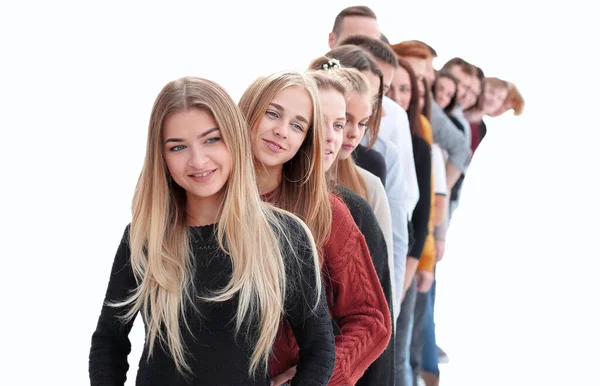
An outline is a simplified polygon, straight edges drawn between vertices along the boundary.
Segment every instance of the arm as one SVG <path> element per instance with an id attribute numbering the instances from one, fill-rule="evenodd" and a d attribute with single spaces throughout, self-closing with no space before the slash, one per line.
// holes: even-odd
<path id="1" fill-rule="evenodd" d="M 444 218 L 447 210 L 446 202 L 447 200 L 445 195 L 437 194 L 435 196 L 434 210 L 433 225 L 436 227 L 442 224 Z"/>
<path id="2" fill-rule="evenodd" d="M 447 212 L 441 224 L 434 228 L 434 237 L 436 245 L 436 258 L 437 262 L 441 261 L 444 255 L 445 250 L 445 246 L 446 234 L 448 229 L 449 223 L 448 213 Z"/>
<path id="3" fill-rule="evenodd" d="M 453 164 L 449 161 L 446 165 L 447 187 L 447 191 L 451 191 L 454 186 L 459 179 L 462 173 L 460 169 L 459 169 Z"/>
<path id="4" fill-rule="evenodd" d="M 336 365 L 329 385 L 354 385 L 369 366 L 381 355 L 388 345 L 392 333 L 391 318 L 384 294 L 369 254 L 365 240 L 346 207 L 338 198 L 331 196 L 333 224 L 330 238 L 324 250 L 325 264 L 330 278 L 332 297 L 330 307 L 334 322 L 340 327 L 340 335 L 336 336 Z"/>
<path id="5" fill-rule="evenodd" d="M 310 244 L 308 234 L 298 223 L 289 228 L 297 243 L 294 249 L 297 253 L 297 259 L 292 258 L 287 264 L 287 273 L 288 285 L 285 305 L 286 313 L 286 319 L 290 325 L 299 348 L 299 359 L 292 385 L 327 385 L 333 372 L 335 361 L 335 345 L 333 329 L 327 306 L 324 286 L 319 298 L 317 298 L 316 285 L 316 280 L 321 280 L 320 267 L 316 266 L 311 249 L 306 247 Z"/>
<path id="6" fill-rule="evenodd" d="M 398 114 L 398 143 L 396 144 L 399 150 L 399 153 L 402 158 L 400 163 L 404 166 L 405 174 L 405 183 L 407 187 L 406 201 L 407 205 L 408 217 L 410 218 L 415 208 L 420 196 L 420 192 L 417 178 L 416 167 L 414 160 L 414 152 L 412 144 L 412 140 L 410 131 L 410 127 L 407 114 Z"/>
<path id="7" fill-rule="evenodd" d="M 412 220 L 414 231 L 415 242 L 408 254 L 409 257 L 419 260 L 423 250 L 428 232 L 428 225 L 430 217 L 432 195 L 431 194 L 431 178 L 432 180 L 431 163 L 432 160 L 429 145 L 422 138 L 415 136 L 413 139 L 413 147 L 415 158 L 414 162 L 416 166 L 417 174 L 417 179 L 419 186 L 420 196 L 412 216 Z"/>
<path id="8" fill-rule="evenodd" d="M 431 122 L 434 142 L 438 143 L 442 148 L 448 152 L 447 179 L 448 186 L 450 190 L 459 177 L 462 172 L 466 170 L 471 158 L 471 150 L 468 146 L 464 134 L 458 130 L 438 105 L 434 101 L 432 108 Z"/>
<path id="9" fill-rule="evenodd" d="M 392 218 L 393 253 L 394 263 L 395 287 L 400 294 L 405 284 L 405 276 L 408 266 L 407 262 L 408 248 L 408 215 L 403 197 L 403 193 L 402 186 L 403 182 L 400 178 L 398 171 L 401 167 L 396 149 L 390 147 L 384 156 L 386 160 L 387 170 L 387 179 L 385 188 Z M 401 304 L 401 296 L 398 296 L 392 309 L 399 311 Z"/>
<path id="10" fill-rule="evenodd" d="M 447 210 L 446 205 L 447 185 L 445 165 L 444 157 L 441 149 L 438 144 L 434 143 L 431 148 L 432 152 L 432 171 L 434 179 L 434 187 L 435 193 L 433 213 L 433 226 L 437 226 L 441 224 Z"/>
<path id="11" fill-rule="evenodd" d="M 136 286 L 136 282 L 130 264 L 130 253 L 128 244 L 129 228 L 127 226 L 114 260 L 104 302 L 96 329 L 92 336 L 89 358 L 89 373 L 91 386 L 124 385 L 126 380 L 126 374 L 129 368 L 127 357 L 131 350 L 131 346 L 128 335 L 133 325 L 134 320 L 124 323 L 117 317 L 125 310 L 109 306 L 105 303 L 125 300 Z"/>

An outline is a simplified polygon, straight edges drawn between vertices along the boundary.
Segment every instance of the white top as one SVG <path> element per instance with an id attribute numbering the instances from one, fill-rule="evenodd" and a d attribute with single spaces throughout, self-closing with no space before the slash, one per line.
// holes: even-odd
<path id="1" fill-rule="evenodd" d="M 433 143 L 431 147 L 432 155 L 432 170 L 434 181 L 434 190 L 436 195 L 447 195 L 447 188 L 446 175 L 444 155 L 441 148 L 438 143 Z"/>
<path id="2" fill-rule="evenodd" d="M 402 168 L 399 152 L 394 144 L 380 136 L 378 136 L 372 149 L 377 151 L 384 157 L 386 165 L 386 178 L 385 189 L 392 217 L 392 226 L 393 238 L 395 287 L 400 294 L 404 286 L 404 279 L 406 268 L 406 262 L 408 251 L 408 216 L 404 200 L 405 195 L 402 188 L 404 184 Z M 394 310 L 400 311 L 401 304 L 400 300 L 401 296 L 394 297 Z M 367 134 L 363 140 L 368 141 Z"/>
<path id="3" fill-rule="evenodd" d="M 397 103 L 388 97 L 384 95 L 382 104 L 385 114 L 382 118 L 379 131 L 379 135 L 393 143 L 397 148 L 400 157 L 401 169 L 404 193 L 404 201 L 406 210 L 410 219 L 417 203 L 419 199 L 419 190 L 414 161 L 412 141 L 410 130 L 409 122 L 406 111 L 400 107 Z"/>
<path id="4" fill-rule="evenodd" d="M 368 201 L 375 214 L 376 218 L 383 233 L 387 249 L 389 270 L 390 272 L 392 291 L 394 306 L 399 299 L 395 298 L 398 296 L 396 289 L 395 277 L 393 239 L 392 220 L 389 203 L 384 186 L 379 178 L 365 169 L 357 166 L 358 171 L 365 181 L 368 189 Z M 394 321 L 399 315 L 399 310 L 394 309 Z"/>

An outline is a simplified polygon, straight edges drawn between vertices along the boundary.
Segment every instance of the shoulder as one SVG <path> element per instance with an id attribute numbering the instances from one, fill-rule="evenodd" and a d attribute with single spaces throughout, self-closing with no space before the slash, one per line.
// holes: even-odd
<path id="1" fill-rule="evenodd" d="M 379 178 L 375 175 L 367 170 L 357 166 L 357 169 L 359 173 L 366 182 L 370 197 L 374 194 L 377 195 L 381 194 L 385 194 L 385 187 Z"/>
<path id="2" fill-rule="evenodd" d="M 269 222 L 271 226 L 278 236 L 281 236 L 280 233 L 285 231 L 285 234 L 303 238 L 306 233 L 304 224 L 300 218 L 285 210 L 269 205 L 266 210 L 267 210 Z"/>
<path id="3" fill-rule="evenodd" d="M 122 235 L 120 244 L 121 244 L 128 247 L 130 242 L 131 224 L 132 223 L 128 223 L 125 228 Z"/>
<path id="4" fill-rule="evenodd" d="M 329 198 L 331 206 L 332 212 L 332 221 L 331 234 L 330 238 L 334 237 L 340 231 L 347 231 L 356 226 L 352 215 L 350 210 L 348 206 L 342 198 L 332 193 L 329 193 Z M 350 198 L 350 194 L 343 199 Z M 346 189 L 346 193 L 351 192 Z"/>
<path id="5" fill-rule="evenodd" d="M 368 202 L 362 197 L 344 186 L 338 185 L 336 188 L 339 194 L 339 196 L 350 210 L 350 213 L 354 211 L 351 209 L 359 209 L 361 212 L 365 207 L 369 207 Z"/>
<path id="6" fill-rule="evenodd" d="M 364 148 L 362 151 L 362 155 L 368 159 L 371 164 L 381 165 L 385 165 L 385 159 L 383 155 L 379 152 L 377 150 L 371 149 L 362 146 L 360 146 Z"/>
<path id="7" fill-rule="evenodd" d="M 415 135 L 412 138 L 415 157 L 423 157 L 427 154 L 431 154 L 431 148 L 427 141 L 423 138 L 421 136 Z"/>
<path id="8" fill-rule="evenodd" d="M 385 95 L 382 101 L 382 105 L 385 111 L 386 115 L 393 119 L 396 123 L 403 121 L 405 117 L 407 120 L 407 114 L 405 110 L 393 100 Z"/>

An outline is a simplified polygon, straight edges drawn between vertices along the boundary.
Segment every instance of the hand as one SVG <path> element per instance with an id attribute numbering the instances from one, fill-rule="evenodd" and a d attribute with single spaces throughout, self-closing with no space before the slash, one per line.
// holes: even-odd
<path id="1" fill-rule="evenodd" d="M 293 366 L 287 370 L 283 373 L 275 377 L 271 380 L 271 386 L 279 386 L 289 381 L 295 376 L 296 372 L 296 366 Z"/>
<path id="2" fill-rule="evenodd" d="M 422 270 L 418 270 L 416 273 L 417 287 L 417 291 L 420 293 L 427 293 L 430 289 L 434 281 L 434 277 L 433 273 L 428 271 Z"/>
<path id="3" fill-rule="evenodd" d="M 407 257 L 405 275 L 404 286 L 401 298 L 404 300 L 405 295 L 409 288 L 412 283 L 414 276 L 419 264 L 419 260 L 413 257 L 409 256 Z"/>
<path id="4" fill-rule="evenodd" d="M 444 255 L 445 251 L 445 240 L 435 240 L 436 256 L 436 262 L 440 262 L 442 259 Z"/>

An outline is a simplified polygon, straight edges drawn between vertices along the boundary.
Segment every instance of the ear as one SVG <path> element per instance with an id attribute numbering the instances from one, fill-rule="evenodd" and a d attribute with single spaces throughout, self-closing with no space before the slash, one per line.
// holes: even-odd
<path id="1" fill-rule="evenodd" d="M 337 38 L 335 33 L 330 31 L 328 39 L 328 44 L 331 50 L 335 48 L 336 38 Z"/>

